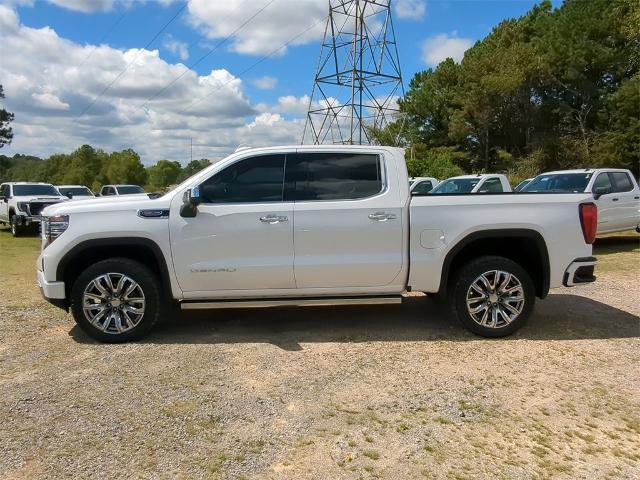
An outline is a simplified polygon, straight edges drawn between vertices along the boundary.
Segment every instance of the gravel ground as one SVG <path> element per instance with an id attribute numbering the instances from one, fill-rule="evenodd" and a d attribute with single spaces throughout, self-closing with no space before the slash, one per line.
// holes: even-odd
<path id="1" fill-rule="evenodd" d="M 145 342 L 123 345 L 95 344 L 76 327 L 70 316 L 41 301 L 33 280 L 37 238 L 11 239 L 6 230 L 0 230 L 0 475 L 2 479 L 65 478 L 271 478 L 277 479 L 426 478 L 460 479 L 473 478 L 640 478 L 640 252 L 636 235 L 607 238 L 595 248 L 603 263 L 597 284 L 554 291 L 547 300 L 538 302 L 530 323 L 513 337 L 499 340 L 483 340 L 468 333 L 431 299 L 411 296 L 402 306 L 221 311 L 186 315 L 158 327 Z"/>

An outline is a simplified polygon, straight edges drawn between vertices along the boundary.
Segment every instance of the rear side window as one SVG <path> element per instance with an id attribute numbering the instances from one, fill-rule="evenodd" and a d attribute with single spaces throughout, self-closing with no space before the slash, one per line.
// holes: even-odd
<path id="1" fill-rule="evenodd" d="M 633 190 L 633 184 L 627 173 L 623 172 L 612 172 L 610 174 L 613 180 L 614 186 L 614 192 L 627 192 Z"/>
<path id="2" fill-rule="evenodd" d="M 366 198 L 381 193 L 383 186 L 380 159 L 378 155 L 370 154 L 328 153 L 300 153 L 287 156 L 287 163 L 285 179 L 285 200 L 353 200 Z"/>
<path id="3" fill-rule="evenodd" d="M 503 192 L 502 184 L 499 178 L 488 178 L 482 186 L 480 192 L 495 193 L 499 193 Z"/>
<path id="4" fill-rule="evenodd" d="M 264 155 L 240 160 L 214 175 L 201 184 L 202 202 L 207 203 L 256 203 L 279 202 L 283 200 L 284 171 L 285 155 Z"/>
<path id="5" fill-rule="evenodd" d="M 611 192 L 613 189 L 610 178 L 608 173 L 600 173 L 596 178 L 593 187 L 593 193 L 596 193 L 597 189 L 604 188 Z"/>
<path id="6" fill-rule="evenodd" d="M 426 181 L 421 181 L 411 190 L 412 194 L 416 194 L 417 195 L 429 193 L 433 188 L 432 182 L 428 180 L 424 180 Z"/>

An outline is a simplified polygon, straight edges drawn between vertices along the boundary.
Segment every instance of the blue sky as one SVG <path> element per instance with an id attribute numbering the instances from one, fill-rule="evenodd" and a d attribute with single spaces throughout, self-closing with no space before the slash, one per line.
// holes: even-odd
<path id="1" fill-rule="evenodd" d="M 323 16 L 327 7 L 327 0 L 233 0 L 217 1 L 193 0 L 139 58 L 140 67 L 129 69 L 103 96 L 98 95 L 135 56 L 130 49 L 141 49 L 184 4 L 178 1 L 93 0 L 9 0 L 0 7 L 0 59 L 0 81 L 5 87 L 5 106 L 16 114 L 14 143 L 1 153 L 30 153 L 45 156 L 87 143 L 107 150 L 132 147 L 141 153 L 146 164 L 162 158 L 186 159 L 185 142 L 193 136 L 197 149 L 193 156 L 220 157 L 239 144 L 298 143 L 304 116 L 302 104 L 308 101 L 319 51 L 319 37 L 314 29 L 296 43 L 241 76 L 242 71 Z M 521 16 L 537 2 L 529 0 L 397 0 L 393 15 L 405 86 L 417 71 L 424 70 L 448 54 L 459 60 L 465 48 L 488 34 L 502 19 Z M 266 4 L 266 8 L 233 38 L 194 68 L 170 90 L 177 94 L 174 102 L 165 102 L 162 95 L 145 111 L 136 107 L 185 70 L 181 64 L 189 65 Z M 202 82 L 219 83 L 197 112 L 180 112 L 180 107 L 201 96 Z M 77 117 L 91 100 L 99 98 L 87 114 Z M 91 52 L 101 39 L 103 48 Z"/>

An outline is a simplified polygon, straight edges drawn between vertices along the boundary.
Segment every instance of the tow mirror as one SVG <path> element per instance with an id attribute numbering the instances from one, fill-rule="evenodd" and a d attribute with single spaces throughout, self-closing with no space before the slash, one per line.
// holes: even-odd
<path id="1" fill-rule="evenodd" d="M 71 192 L 69 192 L 65 195 L 69 198 L 67 199 L 72 199 L 73 197 L 73 193 Z"/>
<path id="2" fill-rule="evenodd" d="M 597 200 L 604 195 L 609 194 L 610 192 L 610 188 L 608 187 L 597 187 L 595 190 L 594 195 L 594 199 Z"/>
<path id="3" fill-rule="evenodd" d="M 197 214 L 197 206 L 201 204 L 200 187 L 198 186 L 186 190 L 183 195 L 183 204 L 180 210 L 180 215 L 185 218 L 194 218 Z"/>

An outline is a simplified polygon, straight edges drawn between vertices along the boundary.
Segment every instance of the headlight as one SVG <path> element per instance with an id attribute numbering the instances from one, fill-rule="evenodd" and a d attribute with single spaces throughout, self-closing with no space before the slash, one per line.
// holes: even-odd
<path id="1" fill-rule="evenodd" d="M 43 217 L 41 225 L 43 239 L 44 243 L 43 247 L 47 246 L 66 231 L 69 225 L 69 215 L 58 215 L 60 216 Z"/>
<path id="2" fill-rule="evenodd" d="M 23 212 L 28 213 L 28 202 L 17 202 L 17 209 Z"/>

